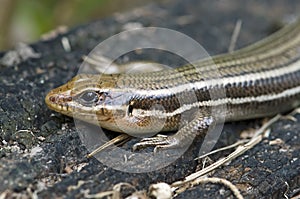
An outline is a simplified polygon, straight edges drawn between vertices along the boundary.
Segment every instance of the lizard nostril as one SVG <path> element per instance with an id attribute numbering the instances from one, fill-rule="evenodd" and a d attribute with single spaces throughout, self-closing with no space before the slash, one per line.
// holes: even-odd
<path id="1" fill-rule="evenodd" d="M 50 101 L 54 103 L 56 100 L 57 99 L 53 96 L 50 96 L 49 98 L 49 102 Z"/>

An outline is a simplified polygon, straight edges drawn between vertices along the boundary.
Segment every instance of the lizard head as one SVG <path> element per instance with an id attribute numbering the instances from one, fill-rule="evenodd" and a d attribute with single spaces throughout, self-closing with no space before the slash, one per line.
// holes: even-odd
<path id="1" fill-rule="evenodd" d="M 45 98 L 46 103 L 49 108 L 55 111 L 92 124 L 100 125 L 105 128 L 116 131 L 121 131 L 112 124 L 117 117 L 123 117 L 126 112 L 125 107 L 121 105 L 127 103 L 121 92 L 112 92 L 112 88 L 115 88 L 116 80 L 116 75 L 102 75 L 100 80 L 99 75 L 83 74 L 75 76 L 75 77 L 65 84 L 50 91 Z"/>
<path id="2" fill-rule="evenodd" d="M 55 111 L 92 124 L 99 125 L 104 128 L 119 132 L 124 132 L 131 135 L 135 135 L 141 133 L 144 135 L 151 132 L 156 128 L 158 123 L 156 120 L 162 121 L 162 119 L 149 116 L 149 111 L 144 111 L 150 107 L 153 102 L 148 99 L 141 99 L 139 94 L 134 91 L 137 89 L 131 89 L 128 85 L 124 89 L 124 79 L 120 80 L 118 75 L 92 75 L 82 74 L 75 77 L 65 84 L 50 91 L 46 96 L 45 101 L 49 108 Z"/>

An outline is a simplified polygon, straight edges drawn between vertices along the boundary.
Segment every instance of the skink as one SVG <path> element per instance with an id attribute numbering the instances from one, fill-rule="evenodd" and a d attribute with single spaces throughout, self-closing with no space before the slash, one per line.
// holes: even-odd
<path id="1" fill-rule="evenodd" d="M 149 138 L 137 144 L 136 147 L 142 147 L 153 146 L 161 148 L 176 147 L 184 144 L 186 140 L 190 140 L 197 134 L 206 132 L 209 127 L 219 122 L 220 116 L 224 116 L 225 121 L 234 121 L 269 116 L 284 112 L 299 106 L 300 102 L 300 19 L 298 21 L 285 27 L 272 35 L 256 43 L 232 53 L 214 56 L 211 60 L 201 60 L 196 63 L 190 64 L 171 70 L 165 70 L 153 72 L 126 74 L 101 74 L 97 75 L 87 74 L 81 74 L 75 77 L 67 83 L 49 92 L 45 100 L 49 108 L 66 115 L 94 124 L 100 124 L 103 128 L 136 136 L 148 136 L 157 131 L 171 131 L 178 130 L 176 134 L 166 137 L 159 137 Z M 212 108 L 225 107 L 223 113 L 213 113 Z M 218 95 L 224 91 L 225 95 Z M 216 97 L 212 98 L 212 92 Z"/>

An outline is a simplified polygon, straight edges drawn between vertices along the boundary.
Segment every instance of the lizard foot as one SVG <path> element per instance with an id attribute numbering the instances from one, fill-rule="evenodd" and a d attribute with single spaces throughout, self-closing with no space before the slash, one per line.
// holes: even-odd
<path id="1" fill-rule="evenodd" d="M 164 149 L 173 148 L 178 144 L 177 140 L 172 137 L 173 136 L 158 135 L 154 137 L 146 138 L 142 139 L 140 142 L 136 143 L 133 147 L 133 151 L 153 146 L 155 147 L 154 149 L 154 153 L 158 153 L 156 152 L 160 149 Z"/>

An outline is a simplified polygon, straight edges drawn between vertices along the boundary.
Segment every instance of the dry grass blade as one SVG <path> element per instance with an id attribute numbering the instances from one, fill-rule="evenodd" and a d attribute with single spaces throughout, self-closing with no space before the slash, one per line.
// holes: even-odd
<path id="1" fill-rule="evenodd" d="M 130 136 L 126 134 L 122 134 L 118 136 L 111 140 L 107 142 L 103 145 L 99 147 L 87 155 L 87 158 L 90 158 L 96 154 L 100 152 L 108 147 L 118 143 L 123 142 L 121 143 L 125 142 L 125 140 L 131 139 L 131 136 Z"/>

